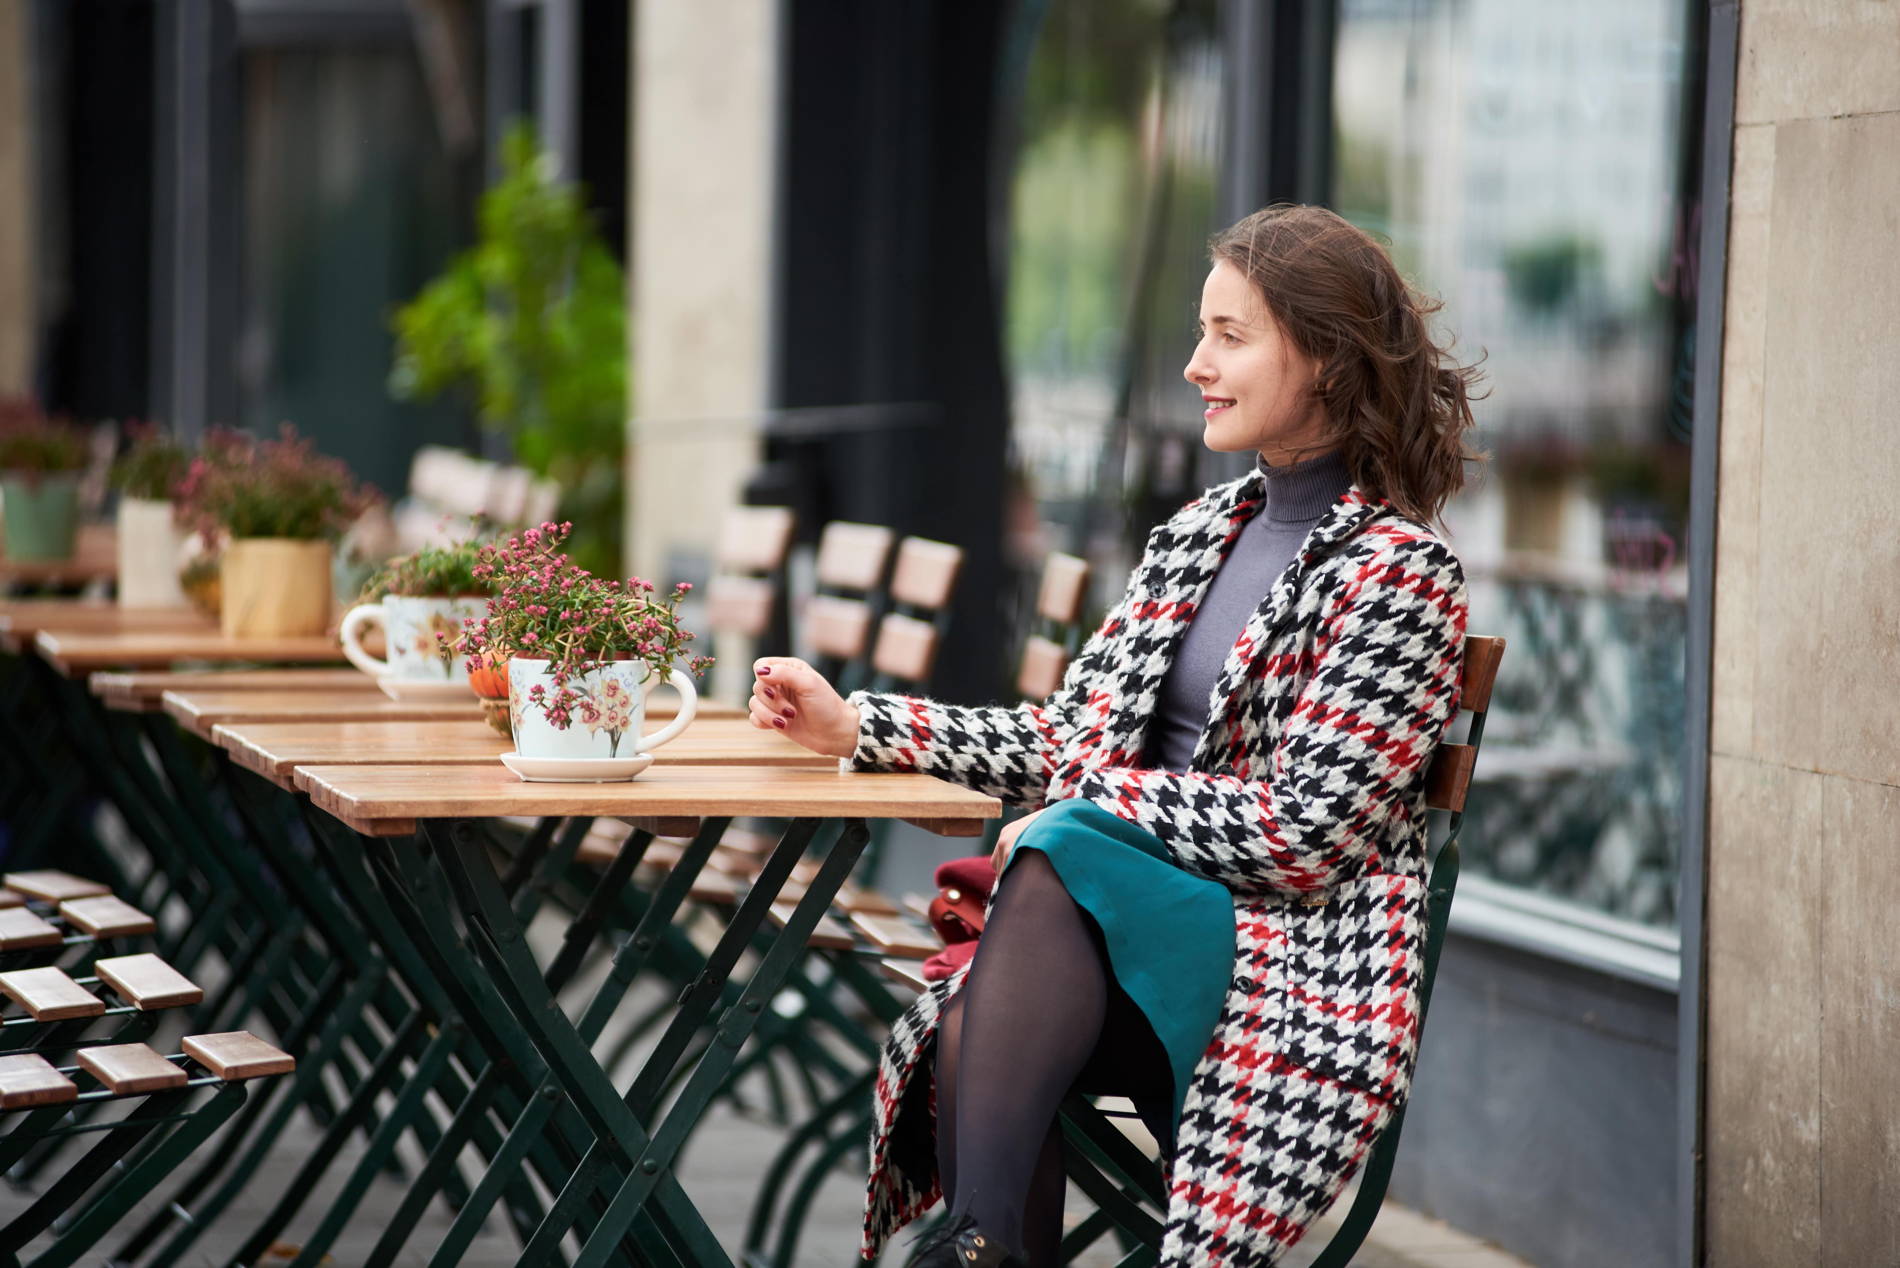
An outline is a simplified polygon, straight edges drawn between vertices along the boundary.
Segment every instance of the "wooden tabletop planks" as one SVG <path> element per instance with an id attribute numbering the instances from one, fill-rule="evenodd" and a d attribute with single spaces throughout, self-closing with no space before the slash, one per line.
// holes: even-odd
<path id="1" fill-rule="evenodd" d="M 118 635 L 133 633 L 216 632 L 217 621 L 189 608 L 127 608 L 106 600 L 58 599 L 0 600 L 0 649 L 17 652 L 24 649 L 41 630 L 58 630 L 73 634 Z"/>
<path id="2" fill-rule="evenodd" d="M 117 672 L 92 673 L 88 679 L 89 690 L 108 708 L 123 711 L 158 711 L 161 707 L 161 696 L 167 691 L 217 690 L 272 691 L 336 691 L 359 692 L 370 680 L 357 669 L 293 668 L 287 669 Z"/>
<path id="3" fill-rule="evenodd" d="M 117 579 L 118 565 L 116 528 L 109 524 L 82 524 L 79 528 L 73 552 L 69 558 L 60 560 L 20 560 L 5 556 L 4 542 L 0 540 L 0 582 L 39 585 L 73 585 Z"/>
<path id="4" fill-rule="evenodd" d="M 344 660 L 337 640 L 331 636 L 231 639 L 212 628 L 203 630 L 145 631 L 110 634 L 69 633 L 56 629 L 41 630 L 33 639 L 37 654 L 71 677 L 102 670 L 159 669 L 185 663 L 264 664 L 329 664 Z"/>
<path id="5" fill-rule="evenodd" d="M 480 706 L 472 693 L 465 699 L 442 703 L 397 702 L 367 683 L 353 690 L 324 692 L 293 690 L 209 690 L 167 691 L 160 697 L 164 711 L 193 733 L 208 739 L 217 725 L 245 722 L 369 722 L 480 721 Z"/>
<path id="6" fill-rule="evenodd" d="M 367 835 L 404 835 L 414 831 L 417 819 L 557 815 L 660 819 L 737 816 L 902 818 L 951 835 L 979 835 L 983 821 L 1000 816 L 999 801 L 932 777 L 918 774 L 839 773 L 836 768 L 658 764 L 631 781 L 595 784 L 528 783 L 497 763 L 465 766 L 309 766 L 297 768 L 295 782 L 319 807 Z"/>
<path id="7" fill-rule="evenodd" d="M 513 744 L 479 721 L 436 721 L 414 722 L 371 721 L 367 722 L 226 722 L 213 727 L 212 741 L 231 753 L 234 763 L 290 788 L 294 767 L 317 765 L 476 765 L 496 762 Z M 811 753 L 774 732 L 761 732 L 742 719 L 708 718 L 696 720 L 681 736 L 653 752 L 659 763 L 835 767 L 835 760 Z"/>

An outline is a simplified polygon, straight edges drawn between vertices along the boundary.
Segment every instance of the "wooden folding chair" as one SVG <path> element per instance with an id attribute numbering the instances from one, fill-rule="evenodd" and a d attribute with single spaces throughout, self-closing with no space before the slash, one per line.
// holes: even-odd
<path id="1" fill-rule="evenodd" d="M 887 527 L 835 520 L 823 528 L 815 562 L 817 592 L 807 601 L 802 619 L 806 642 L 812 651 L 815 668 L 842 691 L 853 690 L 865 679 L 872 634 L 882 601 L 882 586 L 896 535 Z"/>
<path id="2" fill-rule="evenodd" d="M 1062 1115 L 1071 1177 L 1097 1203 L 1098 1211 L 1064 1235 L 1062 1259 L 1065 1263 L 1114 1226 L 1127 1242 L 1151 1252 L 1158 1249 L 1166 1202 L 1158 1166 L 1138 1150 L 1088 1099 L 1077 1096 L 1065 1104 Z M 1467 639 L 1461 674 L 1461 710 L 1470 716 L 1469 728 L 1463 743 L 1441 743 L 1426 774 L 1427 807 L 1451 814 L 1446 840 L 1438 849 L 1428 880 L 1428 924 L 1420 989 L 1421 1028 L 1427 1012 L 1459 870 L 1459 840 L 1466 802 L 1505 639 L 1470 635 Z M 1385 1196 L 1403 1124 L 1402 1108 L 1385 1127 L 1361 1171 L 1358 1191 L 1342 1225 L 1313 1263 L 1314 1268 L 1346 1268 L 1376 1219 Z M 1154 1260 L 1137 1250 L 1141 1263 Z"/>

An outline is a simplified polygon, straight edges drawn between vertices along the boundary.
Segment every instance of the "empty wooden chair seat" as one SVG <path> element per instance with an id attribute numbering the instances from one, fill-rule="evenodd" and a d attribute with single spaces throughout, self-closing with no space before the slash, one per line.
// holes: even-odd
<path id="1" fill-rule="evenodd" d="M 944 948 L 942 942 L 932 931 L 919 929 L 901 917 L 876 915 L 861 912 L 852 914 L 851 924 L 877 950 L 887 956 L 909 959 L 926 959 Z"/>
<path id="2" fill-rule="evenodd" d="M 855 949 L 856 943 L 850 929 L 828 914 L 823 914 L 807 939 L 807 945 L 818 948 L 849 951 Z M 774 925 L 782 929 L 787 926 L 795 910 L 795 904 L 791 902 L 774 903 L 770 910 L 770 917 Z"/>
<path id="3" fill-rule="evenodd" d="M 14 1110 L 70 1102 L 78 1097 L 78 1087 L 42 1057 L 35 1054 L 0 1055 L 0 1110 Z"/>
<path id="4" fill-rule="evenodd" d="M 916 960 L 894 959 L 885 959 L 880 962 L 880 967 L 887 978 L 910 990 L 920 992 L 927 988 L 930 984 L 922 975 L 921 962 Z"/>
<path id="5" fill-rule="evenodd" d="M 46 1022 L 100 1016 L 106 1011 L 105 1003 L 87 991 L 63 970 L 54 966 L 0 972 L 0 991 L 20 1005 L 37 1021 Z"/>
<path id="6" fill-rule="evenodd" d="M 65 937 L 58 928 L 24 906 L 0 909 L 0 953 L 60 945 Z"/>
<path id="7" fill-rule="evenodd" d="M 184 1068 L 168 1060 L 158 1052 L 142 1043 L 128 1043 L 81 1049 L 77 1054 L 77 1062 L 115 1096 L 141 1095 L 187 1085 L 190 1077 Z"/>
<path id="8" fill-rule="evenodd" d="M 110 889 L 106 885 L 54 869 L 39 869 L 6 873 L 3 878 L 5 887 L 27 897 L 53 903 L 60 903 L 68 900 L 110 894 Z"/>
<path id="9" fill-rule="evenodd" d="M 182 1051 L 223 1081 L 230 1082 L 292 1073 L 297 1064 L 292 1056 L 248 1032 L 237 1031 L 185 1037 L 181 1042 Z"/>
<path id="10" fill-rule="evenodd" d="M 100 980 L 108 985 L 121 997 L 141 1011 L 150 1011 L 199 1003 L 203 999 L 204 991 L 155 954 L 143 953 L 134 955 L 104 958 L 95 961 L 94 969 Z"/>
<path id="11" fill-rule="evenodd" d="M 109 939 L 140 936 L 154 933 L 157 927 L 154 919 L 115 896 L 104 895 L 65 901 L 59 905 L 59 915 L 75 928 L 96 939 Z"/>

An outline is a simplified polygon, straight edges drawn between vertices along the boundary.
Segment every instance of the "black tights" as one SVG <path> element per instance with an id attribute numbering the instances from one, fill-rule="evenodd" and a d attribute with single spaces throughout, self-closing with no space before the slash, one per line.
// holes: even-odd
<path id="1" fill-rule="evenodd" d="M 1023 1253 L 1032 1268 L 1057 1263 L 1065 1182 L 1056 1110 L 1070 1089 L 1129 1096 L 1156 1139 L 1165 1141 L 1172 1113 L 1171 1077 L 1164 1050 L 1135 1003 L 1113 982 L 1099 930 L 1072 898 L 1042 851 L 1026 850 L 1006 870 L 966 983 L 943 1015 L 937 1046 L 937 1159 L 953 1215 L 971 1214 L 986 1233 Z"/>

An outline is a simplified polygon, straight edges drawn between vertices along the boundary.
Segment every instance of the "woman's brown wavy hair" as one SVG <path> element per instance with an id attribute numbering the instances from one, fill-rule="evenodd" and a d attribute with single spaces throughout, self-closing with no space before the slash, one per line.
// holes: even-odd
<path id="1" fill-rule="evenodd" d="M 1247 217 L 1210 240 L 1211 258 L 1231 264 L 1251 281 L 1291 342 L 1318 364 L 1313 391 L 1325 409 L 1327 431 L 1338 439 L 1355 484 L 1420 523 L 1431 524 L 1466 481 L 1465 463 L 1481 462 L 1485 456 L 1467 446 L 1466 434 L 1474 424 L 1470 402 L 1481 375 L 1476 366 L 1461 366 L 1433 337 L 1426 320 L 1443 306 L 1407 285 L 1378 241 L 1330 210 L 1310 205 L 1274 204 Z"/>

